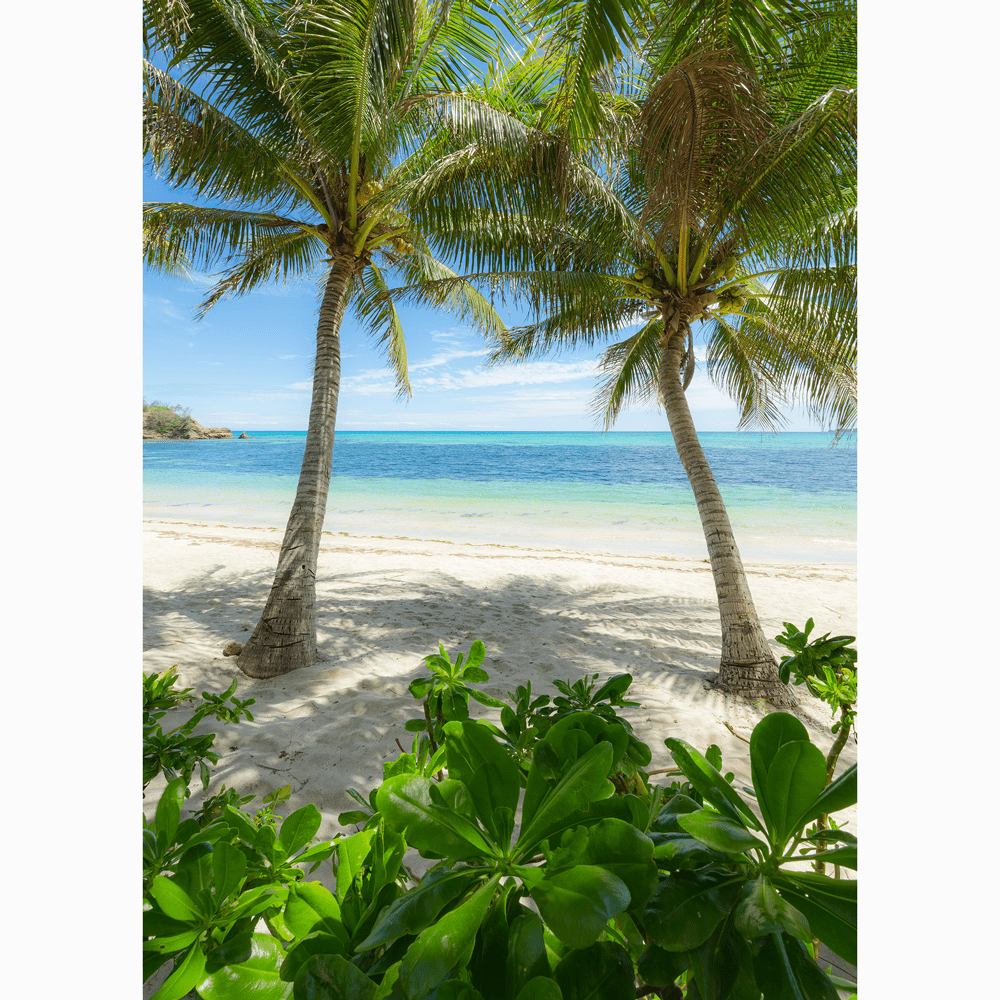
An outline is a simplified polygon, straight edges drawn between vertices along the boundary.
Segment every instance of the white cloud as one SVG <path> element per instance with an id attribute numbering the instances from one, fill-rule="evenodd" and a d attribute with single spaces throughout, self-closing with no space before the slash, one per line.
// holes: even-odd
<path id="1" fill-rule="evenodd" d="M 437 367 L 457 358 L 468 357 L 479 357 L 485 355 L 487 351 L 486 347 L 478 350 L 453 350 L 436 353 L 431 359 L 413 364 L 408 367 L 411 372 L 428 368 Z"/>

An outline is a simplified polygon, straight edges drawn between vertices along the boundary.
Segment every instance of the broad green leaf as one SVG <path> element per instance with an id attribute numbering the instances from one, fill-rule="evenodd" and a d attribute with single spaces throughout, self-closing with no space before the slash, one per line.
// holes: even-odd
<path id="1" fill-rule="evenodd" d="M 481 995 L 481 1000 L 507 1000 L 513 993 L 508 981 L 507 963 L 509 947 L 509 930 L 507 914 L 507 904 L 511 893 L 516 887 L 515 880 L 511 879 L 500 886 L 499 892 L 491 904 L 477 934 L 472 955 L 467 967 L 468 976 Z"/>
<path id="2" fill-rule="evenodd" d="M 485 873 L 482 869 L 462 867 L 457 869 L 438 869 L 428 872 L 416 887 L 406 892 L 379 914 L 369 936 L 355 947 L 357 951 L 365 951 L 407 935 L 416 935 L 431 925 L 445 906 L 466 892 L 473 882 L 484 877 Z"/>
<path id="3" fill-rule="evenodd" d="M 205 955 L 199 943 L 195 943 L 188 950 L 180 961 L 175 958 L 175 965 L 172 972 L 150 1000 L 179 1000 L 200 982 L 204 974 L 205 966 Z"/>
<path id="4" fill-rule="evenodd" d="M 339 842 L 337 846 L 337 893 L 340 898 L 344 898 L 356 879 L 360 876 L 365 861 L 371 850 L 371 843 L 376 834 L 376 830 L 362 830 Z"/>
<path id="5" fill-rule="evenodd" d="M 794 938 L 772 933 L 765 938 L 759 951 L 754 959 L 754 969 L 757 982 L 767 1000 L 838 1000 L 839 995 L 833 983 L 812 958 L 802 943 Z"/>
<path id="6" fill-rule="evenodd" d="M 595 691 L 591 697 L 591 702 L 596 703 L 602 700 L 612 698 L 616 695 L 623 696 L 631 685 L 633 679 L 631 674 L 626 673 L 622 673 L 613 676 L 599 688 Z"/>
<path id="7" fill-rule="evenodd" d="M 627 908 L 630 901 L 629 891 L 621 879 L 602 868 L 588 865 L 578 866 L 545 878 L 530 887 L 530 893 L 547 925 L 564 942 L 574 948 L 586 948 L 595 943 L 610 919 Z"/>
<path id="8" fill-rule="evenodd" d="M 293 994 L 294 1000 L 373 1000 L 377 985 L 358 968 L 341 955 L 314 955 L 301 967 L 295 976 Z"/>
<path id="9" fill-rule="evenodd" d="M 256 1000 L 287 1000 L 292 994 L 292 984 L 280 981 L 278 970 L 283 954 L 280 943 L 268 934 L 251 934 L 249 957 L 238 963 L 222 965 L 217 971 L 208 973 L 197 985 L 198 995 L 205 1000 L 242 1000 L 247 997 Z"/>
<path id="10" fill-rule="evenodd" d="M 502 701 L 484 693 L 471 688 L 466 692 L 472 699 L 481 704 L 489 707 L 498 708 L 504 708 L 506 704 Z"/>
<path id="11" fill-rule="evenodd" d="M 465 666 L 465 674 L 467 675 L 470 668 L 478 668 L 485 658 L 485 644 L 480 640 L 476 640 L 470 648 Z"/>
<path id="12" fill-rule="evenodd" d="M 667 951 L 656 945 L 648 945 L 639 957 L 637 965 L 638 975 L 642 982 L 652 986 L 663 988 L 671 985 L 688 966 L 687 952 Z"/>
<path id="13" fill-rule="evenodd" d="M 413 679 L 408 686 L 409 692 L 418 700 L 423 700 L 427 695 L 433 685 L 433 678 L 427 677 Z"/>
<path id="14" fill-rule="evenodd" d="M 755 830 L 761 830 L 759 821 L 749 806 L 745 804 L 738 794 L 719 772 L 692 746 L 681 740 L 669 738 L 664 741 L 678 766 L 697 791 L 716 808 L 735 822 L 744 824 Z"/>
<path id="15" fill-rule="evenodd" d="M 808 742 L 796 741 L 783 744 L 771 762 L 763 792 L 763 798 L 769 815 L 768 832 L 773 845 L 778 848 L 803 825 L 803 819 L 823 789 L 826 781 L 826 765 L 824 756 L 819 748 Z M 758 789 L 759 801 L 762 792 Z"/>
<path id="16" fill-rule="evenodd" d="M 808 922 L 804 915 L 779 895 L 765 876 L 760 876 L 746 887 L 744 897 L 734 911 L 735 928 L 745 937 L 753 941 L 773 933 L 785 933 L 810 945 L 812 938 Z"/>
<path id="17" fill-rule="evenodd" d="M 816 859 L 857 871 L 857 845 L 847 845 L 840 847 L 835 847 L 818 854 L 803 855 L 802 859 L 812 861 Z"/>
<path id="18" fill-rule="evenodd" d="M 186 781 L 182 778 L 178 778 L 169 782 L 162 793 L 156 810 L 154 822 L 156 833 L 158 851 L 161 856 L 173 842 L 178 829 L 180 812 L 185 800 Z"/>
<path id="19" fill-rule="evenodd" d="M 747 831 L 744 825 L 718 813 L 703 810 L 679 816 L 678 823 L 682 829 L 710 848 L 727 853 L 738 854 L 754 849 L 762 851 L 766 856 L 769 851 L 766 843 Z"/>
<path id="20" fill-rule="evenodd" d="M 731 915 L 727 915 L 704 943 L 686 953 L 702 1000 L 727 1000 L 738 977 L 744 951 L 740 950 L 741 939 L 734 929 Z M 753 962 L 748 948 L 744 950 L 748 961 Z"/>
<path id="21" fill-rule="evenodd" d="M 555 980 L 547 976 L 538 975 L 529 980 L 516 995 L 516 1000 L 563 1000 L 562 992 Z"/>
<path id="22" fill-rule="evenodd" d="M 221 905 L 237 888 L 242 881 L 246 871 L 247 861 L 242 851 L 225 843 L 218 843 L 212 855 L 212 863 L 217 903 Z"/>
<path id="23" fill-rule="evenodd" d="M 815 873 L 799 872 L 784 872 L 773 877 L 773 882 L 780 895 L 802 913 L 808 921 L 811 932 L 833 951 L 853 965 L 857 965 L 857 884 L 855 880 L 835 879 Z"/>
<path id="24" fill-rule="evenodd" d="M 475 806 L 479 819 L 495 838 L 499 835 L 493 820 L 494 809 L 501 807 L 516 810 L 520 796 L 520 773 L 516 762 L 504 748 L 484 727 L 472 722 L 448 722 L 445 727 L 448 768 L 449 776 L 464 783 Z"/>
<path id="25" fill-rule="evenodd" d="M 278 839 L 289 858 L 312 841 L 320 826 L 322 819 L 319 809 L 311 802 L 294 811 L 281 824 Z"/>
<path id="26" fill-rule="evenodd" d="M 142 951 L 167 955 L 185 949 L 201 936 L 201 930 L 197 927 L 185 929 L 171 935 L 159 936 L 151 940 L 144 941 Z"/>
<path id="27" fill-rule="evenodd" d="M 287 897 L 287 887 L 260 886 L 241 894 L 226 914 L 227 919 L 236 919 L 259 913 L 272 906 L 276 907 L 284 903 Z"/>
<path id="28" fill-rule="evenodd" d="M 621 945 L 603 940 L 586 948 L 569 952 L 554 970 L 554 977 L 561 990 L 563 1000 L 632 1000 L 635 996 L 634 972 L 631 959 Z"/>
<path id="29" fill-rule="evenodd" d="M 420 1000 L 446 978 L 473 943 L 501 876 L 497 874 L 475 892 L 470 898 L 438 920 L 434 925 L 424 930 L 410 947 L 400 965 L 399 983 L 407 1000 Z"/>
<path id="30" fill-rule="evenodd" d="M 614 818 L 606 818 L 587 828 L 577 828 L 580 832 L 579 849 L 557 850 L 550 852 L 546 870 L 551 872 L 570 865 L 596 865 L 615 875 L 625 883 L 630 895 L 630 907 L 641 908 L 658 885 L 657 871 L 653 856 L 654 846 L 652 840 L 630 823 Z M 563 833 L 560 845 L 564 844 L 575 832 Z"/>
<path id="31" fill-rule="evenodd" d="M 279 970 L 280 979 L 284 982 L 294 982 L 299 971 L 315 956 L 337 956 L 348 957 L 348 948 L 346 940 L 331 934 L 317 933 L 293 943 L 288 948 Z"/>
<path id="32" fill-rule="evenodd" d="M 467 816 L 434 801 L 443 796 L 440 788 L 431 789 L 439 783 L 418 776 L 400 775 L 384 781 L 379 788 L 376 801 L 378 809 L 388 825 L 401 834 L 405 833 L 407 842 L 412 846 L 435 857 L 472 858 L 491 854 L 491 849 L 473 822 Z M 464 785 L 452 782 L 464 790 Z"/>
<path id="33" fill-rule="evenodd" d="M 534 765 L 529 773 L 522 811 L 522 831 L 517 843 L 516 852 L 521 858 L 538 843 L 551 834 L 562 820 L 596 800 L 606 798 L 613 793 L 613 784 L 606 778 L 614 754 L 610 743 L 602 742 L 594 746 L 565 770 L 553 788 L 541 776 L 537 776 Z"/>
<path id="34" fill-rule="evenodd" d="M 780 712 L 767 714 L 756 726 L 751 734 L 750 746 L 752 781 L 765 823 L 771 825 L 766 804 L 762 800 L 762 795 L 766 785 L 766 778 L 772 762 L 783 744 L 790 742 L 808 741 L 808 734 L 803 724 L 791 714 Z"/>
<path id="35" fill-rule="evenodd" d="M 167 916 L 183 921 L 198 921 L 202 915 L 200 909 L 189 895 L 175 883 L 173 879 L 161 875 L 156 877 L 151 884 L 150 893 Z"/>
<path id="36" fill-rule="evenodd" d="M 507 982 L 512 993 L 519 993 L 528 983 L 536 978 L 548 977 L 552 974 L 545 945 L 544 927 L 537 913 L 522 907 L 522 912 L 511 920 L 508 934 L 509 946 L 507 964 Z"/>
<path id="37" fill-rule="evenodd" d="M 489 675 L 482 669 L 468 664 L 462 673 L 462 679 L 466 684 L 477 683 L 486 683 L 489 679 Z"/>
<path id="38" fill-rule="evenodd" d="M 670 951 L 682 951 L 695 948 L 704 942 L 738 900 L 746 877 L 729 871 L 678 871 L 662 880 L 645 908 L 644 919 L 648 941 Z"/>
<path id="39" fill-rule="evenodd" d="M 342 917 L 340 905 L 336 897 L 319 882 L 312 881 L 290 885 L 288 889 L 288 899 L 283 912 L 283 916 L 287 927 L 298 938 L 303 938 L 312 933 L 321 932 L 341 937 L 346 943 L 348 936 L 342 925 Z"/>
<path id="40" fill-rule="evenodd" d="M 857 802 L 857 764 L 854 764 L 839 777 L 825 787 L 814 803 L 813 802 L 803 818 L 801 823 L 806 824 L 824 814 L 830 814 L 853 805 Z"/>
<path id="41" fill-rule="evenodd" d="M 435 1000 L 485 1000 L 482 994 L 469 983 L 459 979 L 447 980 L 438 987 L 435 996 Z"/>
<path id="42" fill-rule="evenodd" d="M 228 938 L 225 942 L 208 953 L 206 957 L 206 973 L 212 973 L 217 972 L 226 965 L 237 964 L 248 961 L 252 956 L 252 930 Z"/>

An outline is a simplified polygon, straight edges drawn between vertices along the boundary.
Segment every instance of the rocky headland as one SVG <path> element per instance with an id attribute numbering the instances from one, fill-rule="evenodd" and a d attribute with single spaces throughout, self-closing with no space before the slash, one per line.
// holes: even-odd
<path id="1" fill-rule="evenodd" d="M 215 427 L 204 427 L 189 415 L 177 412 L 167 406 L 144 406 L 143 415 L 143 440 L 192 440 L 215 439 L 232 439 L 233 435 L 231 429 Z"/>

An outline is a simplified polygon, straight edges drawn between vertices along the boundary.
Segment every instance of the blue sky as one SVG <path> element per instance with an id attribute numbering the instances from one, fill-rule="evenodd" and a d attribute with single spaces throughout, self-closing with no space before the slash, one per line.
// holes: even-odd
<path id="1" fill-rule="evenodd" d="M 200 322 L 194 319 L 195 309 L 212 283 L 210 273 L 196 273 L 191 280 L 162 276 L 146 269 L 143 290 L 143 398 L 189 407 L 193 417 L 205 426 L 224 426 L 236 430 L 305 430 L 308 421 L 311 369 L 320 286 L 318 276 L 285 285 L 273 284 L 244 296 L 222 300 Z M 341 332 L 342 378 L 337 424 L 341 430 L 448 430 L 593 431 L 600 427 L 588 408 L 595 389 L 595 361 L 601 349 L 562 353 L 522 365 L 484 368 L 485 342 L 479 333 L 441 310 L 402 308 L 413 396 L 408 401 L 397 399 L 392 378 L 371 337 L 348 310 Z M 701 364 L 687 394 L 697 428 L 706 431 L 735 431 L 739 413 L 728 397 L 712 386 Z M 623 411 L 614 428 L 621 431 L 668 431 L 665 414 L 650 405 Z M 146 171 L 144 201 L 189 200 L 189 196 L 172 189 Z M 791 414 L 786 430 L 818 430 L 803 414 Z M 504 313 L 509 326 L 525 320 L 527 316 Z"/>

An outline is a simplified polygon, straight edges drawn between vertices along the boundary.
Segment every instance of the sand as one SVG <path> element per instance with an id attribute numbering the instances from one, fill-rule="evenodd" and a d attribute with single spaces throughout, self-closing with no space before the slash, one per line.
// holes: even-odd
<path id="1" fill-rule="evenodd" d="M 406 685 L 423 672 L 422 659 L 442 643 L 453 656 L 481 638 L 486 647 L 487 693 L 499 698 L 530 680 L 533 692 L 554 695 L 553 680 L 629 672 L 634 679 L 628 696 L 641 705 L 623 712 L 654 753 L 651 769 L 673 766 L 663 739 L 678 736 L 701 750 L 715 742 L 738 784 L 750 784 L 748 748 L 725 724 L 747 737 L 767 707 L 709 689 L 708 682 L 717 670 L 720 642 L 715 594 L 707 559 L 626 556 L 422 540 L 325 534 L 318 567 L 318 664 L 267 681 L 247 678 L 222 651 L 228 641 L 246 641 L 264 604 L 276 564 L 281 535 L 278 530 L 150 520 L 144 524 L 145 609 L 143 671 L 163 671 L 176 664 L 182 688 L 221 693 L 237 678 L 239 698 L 254 697 L 253 720 L 227 726 L 205 719 L 197 732 L 219 732 L 215 748 L 220 754 L 207 795 L 224 785 L 258 797 L 290 784 L 287 812 L 311 801 L 323 812 L 322 837 L 353 831 L 337 824 L 338 813 L 355 807 L 347 789 L 366 795 L 381 779 L 382 763 L 413 743 L 403 724 L 420 712 Z M 812 615 L 819 633 L 856 634 L 856 567 L 846 564 L 768 563 L 747 563 L 748 578 L 766 636 L 778 635 L 785 620 L 801 625 Z M 830 709 L 802 689 L 798 715 L 824 753 L 832 743 Z M 151 816 L 164 783 L 158 778 L 147 788 L 143 810 Z M 844 768 L 857 758 L 853 736 L 840 758 Z M 471 703 L 472 713 L 498 721 L 499 712 Z M 186 719 L 192 709 L 172 710 L 171 727 Z"/>
<path id="2" fill-rule="evenodd" d="M 214 749 L 221 755 L 206 794 L 195 780 L 191 808 L 224 786 L 258 797 L 249 807 L 259 807 L 263 796 L 287 785 L 292 789 L 281 816 L 311 801 L 322 811 L 321 838 L 355 831 L 338 823 L 337 814 L 358 807 L 346 790 L 366 796 L 381 780 L 382 764 L 413 743 L 403 724 L 421 712 L 406 686 L 425 671 L 421 660 L 441 643 L 454 657 L 480 638 L 486 647 L 484 692 L 499 698 L 530 681 L 533 693 L 555 695 L 554 678 L 571 682 L 585 674 L 632 674 L 628 698 L 641 704 L 622 712 L 653 752 L 650 770 L 674 766 L 663 740 L 677 736 L 703 751 L 713 742 L 722 749 L 724 769 L 735 772 L 735 787 L 751 784 L 747 745 L 727 727 L 747 738 L 768 708 L 709 688 L 719 663 L 720 635 L 715 592 L 707 559 L 630 555 L 325 533 L 318 566 L 318 663 L 267 681 L 248 678 L 222 650 L 229 641 L 246 642 L 264 605 L 277 561 L 282 532 L 269 528 L 154 520 L 144 522 L 144 591 L 143 670 L 161 672 L 176 664 L 181 687 L 223 693 L 236 677 L 238 698 L 254 698 L 253 720 L 227 726 L 207 718 L 195 732 L 218 732 Z M 852 564 L 748 562 L 745 569 L 766 636 L 781 633 L 785 620 L 800 626 L 813 616 L 817 632 L 856 635 L 856 567 Z M 829 708 L 802 689 L 796 713 L 824 754 L 833 743 Z M 142 809 L 151 819 L 164 783 L 161 775 L 147 787 Z M 857 740 L 853 736 L 839 758 L 838 774 L 857 759 Z M 194 708 L 177 707 L 163 720 L 172 728 L 189 717 Z M 330 861 L 309 877 L 335 888 Z M 499 711 L 470 703 L 471 714 L 499 721 Z M 857 834 L 856 806 L 837 817 Z M 406 864 L 418 874 L 431 864 L 413 853 Z M 143 989 L 149 996 L 167 972 L 166 968 Z M 827 953 L 842 975 L 855 970 Z"/>

